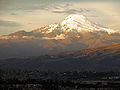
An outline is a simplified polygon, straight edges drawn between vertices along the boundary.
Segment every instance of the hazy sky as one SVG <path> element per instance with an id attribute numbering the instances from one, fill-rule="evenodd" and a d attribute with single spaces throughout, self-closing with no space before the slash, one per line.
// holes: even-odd
<path id="1" fill-rule="evenodd" d="M 0 35 L 7 34 L 20 30 L 23 30 L 30 31 L 34 29 L 38 28 L 42 26 L 54 23 L 59 23 L 67 16 L 71 14 L 81 14 L 85 15 L 88 19 L 94 22 L 101 24 L 101 25 L 115 29 L 120 29 L 120 0 L 0 0 Z"/>

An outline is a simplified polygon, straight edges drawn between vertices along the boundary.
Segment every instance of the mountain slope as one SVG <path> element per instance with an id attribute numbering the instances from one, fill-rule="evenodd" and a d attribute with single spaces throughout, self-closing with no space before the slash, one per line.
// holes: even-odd
<path id="1" fill-rule="evenodd" d="M 45 39 L 57 39 L 55 40 L 62 39 L 66 39 L 69 35 L 69 33 L 72 33 L 75 38 L 75 34 L 77 38 L 78 38 L 82 37 L 79 35 L 84 32 L 91 33 L 89 32 L 93 33 L 97 33 L 95 32 L 99 33 L 114 34 L 120 34 L 120 32 L 118 31 L 113 30 L 108 28 L 103 27 L 99 25 L 97 25 L 97 24 L 90 21 L 84 16 L 83 15 L 73 14 L 74 15 L 70 15 L 63 20 L 60 24 L 53 24 L 43 27 L 37 29 L 30 32 L 23 31 L 25 30 L 20 31 L 7 35 L 1 36 L 0 39 L 17 39 L 14 37 L 17 37 L 25 39 L 26 37 L 30 37 L 31 39 L 31 35 L 34 39 L 38 38 Z M 61 36 L 65 38 L 59 38 Z M 59 37 L 57 38 L 55 37 Z"/>
<path id="2" fill-rule="evenodd" d="M 92 22 L 88 20 L 85 16 L 81 15 L 73 14 L 75 15 L 70 15 L 64 19 L 61 23 L 57 24 L 53 24 L 43 27 L 41 27 L 30 32 L 22 31 L 20 31 L 7 35 L 0 36 L 0 58 L 19 57 L 29 57 L 41 55 L 46 54 L 53 54 L 66 51 L 75 51 L 81 49 L 88 48 L 99 47 L 107 45 L 110 45 L 114 43 L 120 43 L 120 32 L 107 28 L 103 27 Z"/>
<path id="3" fill-rule="evenodd" d="M 57 55 L 45 55 L 34 58 L 17 58 L 1 59 L 0 62 L 1 69 L 8 69 L 12 70 L 14 69 L 19 70 L 17 69 L 28 70 L 35 69 L 40 70 L 47 71 L 45 70 L 54 71 L 120 71 L 120 44 L 115 44 L 111 45 L 97 48 L 93 48 L 85 49 L 79 51 L 67 52 L 61 53 Z"/>

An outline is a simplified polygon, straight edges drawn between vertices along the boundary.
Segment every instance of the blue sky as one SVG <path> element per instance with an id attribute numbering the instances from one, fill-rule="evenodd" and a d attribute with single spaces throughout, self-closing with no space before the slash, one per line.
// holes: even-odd
<path id="1" fill-rule="evenodd" d="M 59 23 L 67 16 L 71 14 L 80 14 L 84 15 L 90 20 L 97 23 L 101 24 L 101 25 L 115 29 L 120 29 L 120 9 L 119 11 L 120 5 L 120 0 L 0 0 L 0 35 L 8 34 L 16 31 L 23 30 L 30 31 L 45 25 L 47 25 L 55 23 Z"/>

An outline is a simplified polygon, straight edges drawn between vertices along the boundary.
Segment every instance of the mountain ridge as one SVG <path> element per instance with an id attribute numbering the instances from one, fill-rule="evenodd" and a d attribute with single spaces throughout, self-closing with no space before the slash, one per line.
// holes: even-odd
<path id="1" fill-rule="evenodd" d="M 88 20 L 85 16 L 76 14 L 66 17 L 60 24 L 53 24 L 33 30 L 29 32 L 24 31 L 20 31 L 7 35 L 0 36 L 0 58 L 17 57 L 21 57 L 36 56 L 40 54 L 42 55 L 45 54 L 51 54 L 58 53 L 66 51 L 75 51 L 80 49 L 98 47 L 108 45 L 110 45 L 114 43 L 120 43 L 120 32 L 107 28 L 97 25 Z"/>
<path id="2" fill-rule="evenodd" d="M 66 52 L 55 55 L 45 55 L 37 57 L 29 58 L 12 58 L 0 60 L 0 69 L 9 70 L 28 70 L 32 70 L 37 69 L 35 70 L 50 71 L 120 71 L 120 44 L 115 44 L 111 45 L 97 48 L 90 48 L 77 51 L 70 52 Z"/>
<path id="3" fill-rule="evenodd" d="M 108 28 L 105 28 L 94 23 L 93 23 L 86 18 L 85 16 L 76 14 L 72 14 L 74 15 L 70 15 L 63 20 L 60 24 L 51 24 L 47 26 L 39 28 L 40 29 L 36 29 L 29 32 L 23 31 L 25 30 L 18 31 L 14 33 L 12 33 L 8 35 L 6 35 L 0 36 L 0 39 L 10 39 L 10 38 L 14 39 L 16 37 L 20 37 L 24 39 L 26 37 L 28 38 L 29 36 L 30 38 L 33 37 L 32 39 L 36 37 L 36 34 L 39 34 L 40 36 L 39 37 L 42 39 L 43 36 L 43 40 L 44 39 L 45 39 L 44 37 L 46 37 L 46 39 L 54 39 L 58 40 L 59 39 L 65 39 L 70 32 L 71 34 L 71 32 L 76 34 L 79 39 L 80 35 L 78 35 L 82 32 L 98 32 L 96 33 L 102 32 L 110 34 L 114 34 L 116 33 L 120 34 L 120 32 L 118 31 L 113 30 Z M 60 36 L 65 37 L 63 38 L 59 38 Z M 55 37 L 59 37 L 57 39 Z M 42 36 L 41 38 L 40 35 L 41 36 Z"/>

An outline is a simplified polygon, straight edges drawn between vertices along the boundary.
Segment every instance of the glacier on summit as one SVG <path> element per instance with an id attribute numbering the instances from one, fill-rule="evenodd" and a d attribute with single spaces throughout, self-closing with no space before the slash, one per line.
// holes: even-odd
<path id="1" fill-rule="evenodd" d="M 78 32 L 79 32 L 83 31 L 81 30 L 91 32 L 97 31 L 101 31 L 109 33 L 107 34 L 115 33 L 119 33 L 117 31 L 110 29 L 101 27 L 98 25 L 89 21 L 85 16 L 77 14 L 72 14 L 74 15 L 70 15 L 67 17 L 65 19 L 61 24 L 63 30 L 66 31 L 66 28 L 68 32 L 74 29 L 78 30 Z"/>

